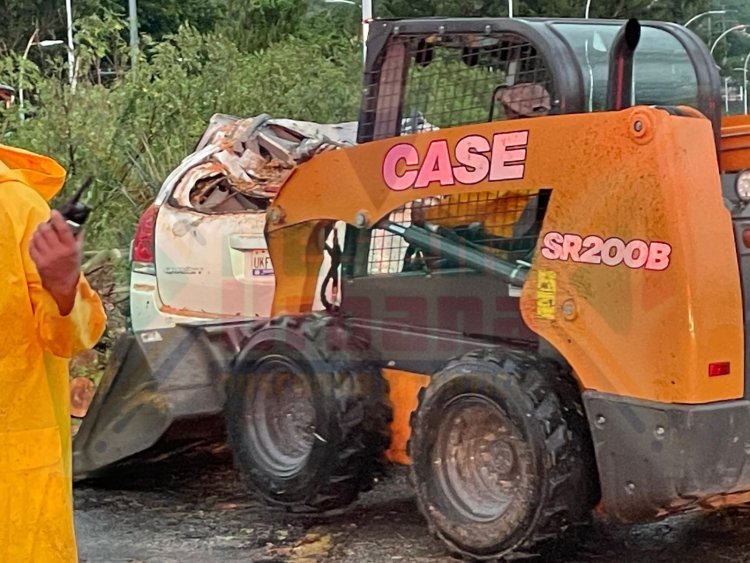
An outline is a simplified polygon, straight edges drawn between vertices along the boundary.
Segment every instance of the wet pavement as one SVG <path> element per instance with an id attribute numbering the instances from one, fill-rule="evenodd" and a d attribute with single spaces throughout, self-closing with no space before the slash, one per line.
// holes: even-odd
<path id="1" fill-rule="evenodd" d="M 249 492 L 232 465 L 230 454 L 221 446 L 206 446 L 161 462 L 145 465 L 107 480 L 76 485 L 76 512 L 80 558 L 83 563 L 153 562 L 158 563 L 209 563 L 213 562 L 304 563 L 327 561 L 336 563 L 421 562 L 455 563 L 438 540 L 433 539 L 417 510 L 406 477 L 405 467 L 395 467 L 346 514 L 325 518 L 300 517 L 267 507 Z M 719 513 L 690 515 L 641 526 L 619 526 L 597 523 L 586 530 L 577 546 L 564 546 L 547 560 L 565 563 L 602 561 L 613 562 L 738 562 L 750 560 L 750 507 Z"/>

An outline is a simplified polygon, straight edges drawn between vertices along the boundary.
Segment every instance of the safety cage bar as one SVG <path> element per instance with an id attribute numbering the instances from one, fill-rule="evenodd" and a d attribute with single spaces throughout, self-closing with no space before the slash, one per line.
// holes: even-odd
<path id="1" fill-rule="evenodd" d="M 418 273 L 428 274 L 451 269 L 468 269 L 501 277 L 510 283 L 519 286 L 524 282 L 538 238 L 542 222 L 549 200 L 550 190 L 516 192 L 494 191 L 416 200 L 397 210 L 370 230 L 353 230 L 347 238 L 348 249 L 343 253 L 355 259 L 343 261 L 345 277 Z"/>

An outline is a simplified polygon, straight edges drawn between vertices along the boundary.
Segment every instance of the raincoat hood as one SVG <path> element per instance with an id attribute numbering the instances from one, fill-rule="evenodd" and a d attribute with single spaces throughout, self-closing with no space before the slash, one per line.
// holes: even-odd
<path id="1" fill-rule="evenodd" d="M 4 188 L 6 184 L 17 182 L 31 187 L 41 195 L 48 202 L 60 191 L 64 183 L 66 175 L 65 169 L 59 164 L 50 158 L 29 152 L 25 150 L 0 144 L 0 184 Z"/>

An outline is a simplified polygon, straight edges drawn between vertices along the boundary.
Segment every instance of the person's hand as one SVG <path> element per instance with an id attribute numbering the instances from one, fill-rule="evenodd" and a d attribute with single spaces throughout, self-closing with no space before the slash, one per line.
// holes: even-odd
<path id="1" fill-rule="evenodd" d="M 61 214 L 53 209 L 50 221 L 40 224 L 32 236 L 29 249 L 30 255 L 38 270 L 43 286 L 53 297 L 57 304 L 61 315 L 68 315 L 73 307 L 80 275 L 82 247 L 82 237 L 77 239 Z"/>

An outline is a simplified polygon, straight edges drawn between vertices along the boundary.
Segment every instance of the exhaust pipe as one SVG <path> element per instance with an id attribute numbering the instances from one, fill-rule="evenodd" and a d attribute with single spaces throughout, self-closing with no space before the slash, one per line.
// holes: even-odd
<path id="1" fill-rule="evenodd" d="M 632 106 L 633 88 L 633 64 L 634 54 L 641 38 L 641 26 L 637 19 L 630 19 L 620 30 L 614 39 L 609 61 L 608 95 L 607 108 L 612 111 L 621 110 Z"/>

